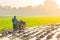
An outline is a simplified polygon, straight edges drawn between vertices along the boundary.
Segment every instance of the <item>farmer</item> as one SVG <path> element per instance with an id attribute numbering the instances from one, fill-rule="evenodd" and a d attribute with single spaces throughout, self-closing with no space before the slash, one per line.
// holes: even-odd
<path id="1" fill-rule="evenodd" d="M 12 19 L 13 25 L 13 29 L 15 32 L 17 28 L 16 24 L 17 20 L 15 15 Z"/>

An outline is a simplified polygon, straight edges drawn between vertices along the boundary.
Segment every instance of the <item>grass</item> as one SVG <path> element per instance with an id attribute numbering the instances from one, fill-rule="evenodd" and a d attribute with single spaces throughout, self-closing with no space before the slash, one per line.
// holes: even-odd
<path id="1" fill-rule="evenodd" d="M 34 26 L 38 26 L 46 24 L 59 23 L 60 21 L 60 17 L 17 17 L 18 20 L 24 20 L 26 23 L 26 27 L 29 27 L 27 28 Z M 12 27 L 12 17 L 0 17 L 0 31 L 8 29 L 12 29 L 13 25 Z"/>

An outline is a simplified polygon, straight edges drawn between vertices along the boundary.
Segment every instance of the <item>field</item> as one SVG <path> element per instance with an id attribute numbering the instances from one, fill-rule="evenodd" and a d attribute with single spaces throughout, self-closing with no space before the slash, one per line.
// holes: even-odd
<path id="1" fill-rule="evenodd" d="M 46 24 L 59 23 L 60 21 L 60 17 L 17 17 L 18 20 L 24 20 L 26 22 L 26 26 L 27 28 L 35 26 L 38 26 Z M 13 25 L 12 24 L 12 17 L 0 17 L 0 31 L 2 31 L 8 29 L 12 29 Z"/>

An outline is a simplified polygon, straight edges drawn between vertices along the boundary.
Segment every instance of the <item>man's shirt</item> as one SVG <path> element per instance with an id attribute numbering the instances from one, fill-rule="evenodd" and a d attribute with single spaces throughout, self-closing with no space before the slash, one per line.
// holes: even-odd
<path id="1" fill-rule="evenodd" d="M 14 18 L 12 20 L 13 24 L 16 24 L 17 20 L 18 19 Z"/>

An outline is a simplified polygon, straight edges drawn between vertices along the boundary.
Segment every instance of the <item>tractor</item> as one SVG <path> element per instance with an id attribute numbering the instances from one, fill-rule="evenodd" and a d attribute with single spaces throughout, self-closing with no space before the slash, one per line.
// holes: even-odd
<path id="1" fill-rule="evenodd" d="M 26 23 L 22 20 L 18 21 L 17 20 L 16 27 L 17 25 L 17 30 L 24 30 L 25 29 Z"/>

